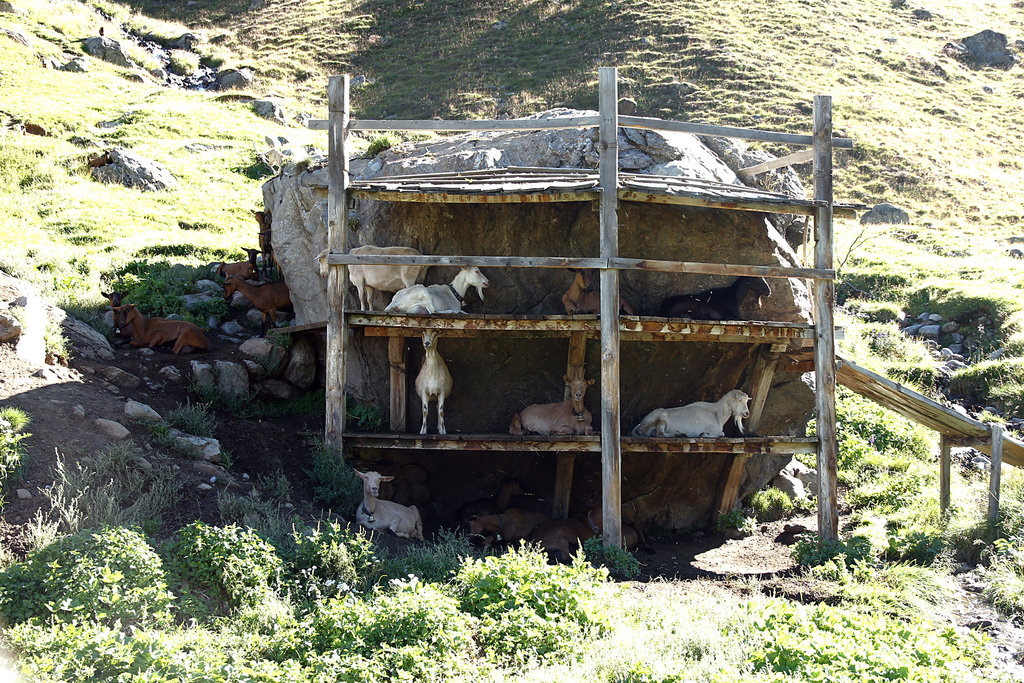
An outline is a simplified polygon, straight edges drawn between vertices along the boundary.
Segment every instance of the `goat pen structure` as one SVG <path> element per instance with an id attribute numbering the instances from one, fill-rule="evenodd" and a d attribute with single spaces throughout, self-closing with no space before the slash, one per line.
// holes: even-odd
<path id="1" fill-rule="evenodd" d="M 833 203 L 832 160 L 833 148 L 852 148 L 852 140 L 833 137 L 830 96 L 815 96 L 811 136 L 618 115 L 617 69 L 599 68 L 599 115 L 556 119 L 445 121 L 359 120 L 350 117 L 348 75 L 329 79 L 329 119 L 309 121 L 309 127 L 329 132 L 327 231 L 328 249 L 320 258 L 328 279 L 326 442 L 340 456 L 345 447 L 550 452 L 557 455 L 554 491 L 554 514 L 564 518 L 568 509 L 575 454 L 600 451 L 604 543 L 621 548 L 621 460 L 623 453 L 723 453 L 730 457 L 715 497 L 714 512 L 726 513 L 735 503 L 747 459 L 767 453 L 816 453 L 819 477 L 818 524 L 822 538 L 837 538 L 836 462 L 837 454 L 835 399 L 836 365 L 834 320 L 833 215 L 853 210 Z M 448 337 L 506 333 L 563 336 L 569 339 L 569 369 L 582 370 L 585 339 L 600 339 L 600 432 L 593 436 L 558 436 L 363 434 L 345 432 L 345 377 L 349 328 L 361 328 L 364 334 L 389 337 L 391 428 L 396 432 L 405 424 L 405 339 L 428 329 L 443 330 Z M 816 437 L 677 438 L 623 437 L 620 424 L 620 343 L 632 340 L 728 342 L 759 345 L 760 351 L 750 375 L 751 403 L 748 431 L 755 434 L 775 370 L 783 362 L 815 372 Z M 600 254 L 586 257 L 428 255 L 414 256 L 348 254 L 347 210 L 351 196 L 386 201 L 501 204 L 580 201 L 599 204 Z M 432 265 L 519 268 L 591 268 L 600 270 L 600 316 L 395 315 L 345 311 L 348 265 Z M 390 176 L 354 182 L 349 178 L 347 136 L 353 130 L 460 131 L 525 130 L 598 127 L 599 170 L 511 168 L 445 174 Z M 813 222 L 814 260 L 813 268 L 620 258 L 617 208 L 620 202 L 648 202 L 721 210 L 804 215 Z M 619 126 L 756 140 L 811 148 L 746 170 L 749 174 L 813 160 L 814 198 L 799 199 L 746 187 L 675 177 L 621 173 L 618 166 L 617 133 Z M 619 315 L 619 271 L 645 271 L 741 277 L 798 278 L 810 281 L 814 324 L 740 321 L 702 321 Z"/>

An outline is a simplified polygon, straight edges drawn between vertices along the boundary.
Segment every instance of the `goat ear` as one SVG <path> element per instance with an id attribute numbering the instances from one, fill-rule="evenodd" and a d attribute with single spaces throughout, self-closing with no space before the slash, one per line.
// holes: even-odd
<path id="1" fill-rule="evenodd" d="M 113 294 L 113 292 L 109 293 L 101 291 L 101 296 L 108 299 L 112 298 Z"/>
<path id="2" fill-rule="evenodd" d="M 394 476 L 382 476 L 380 480 L 382 481 L 380 482 L 389 482 L 393 480 L 394 480 Z"/>
<path id="3" fill-rule="evenodd" d="M 361 472 L 353 468 L 354 473 L 361 479 L 365 479 L 367 475 L 366 474 L 366 473 Z"/>
<path id="4" fill-rule="evenodd" d="M 568 374 L 564 375 L 564 382 L 567 384 L 571 384 L 571 379 Z"/>
<path id="5" fill-rule="evenodd" d="M 593 379 L 591 379 L 587 381 L 587 385 L 590 386 L 594 384 L 595 383 L 595 379 L 591 378 Z"/>

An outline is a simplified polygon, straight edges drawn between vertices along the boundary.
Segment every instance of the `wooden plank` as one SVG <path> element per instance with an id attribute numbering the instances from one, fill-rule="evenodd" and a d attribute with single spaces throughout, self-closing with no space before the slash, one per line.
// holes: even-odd
<path id="1" fill-rule="evenodd" d="M 719 481 L 716 495 L 713 505 L 713 523 L 717 521 L 719 517 L 729 512 L 735 504 L 738 498 L 738 494 L 745 470 L 745 465 L 751 456 L 744 454 L 739 455 L 732 455 L 728 458 Z"/>
<path id="2" fill-rule="evenodd" d="M 505 194 L 483 194 L 440 192 L 411 192 L 354 190 L 352 196 L 363 199 L 393 202 L 444 203 L 461 204 L 498 204 L 531 203 L 589 202 L 598 200 L 599 193 L 591 191 L 565 193 Z"/>
<path id="3" fill-rule="evenodd" d="M 567 519 L 570 500 L 575 458 L 575 453 L 570 453 L 559 452 L 557 456 L 556 472 L 552 516 L 556 519 Z"/>
<path id="4" fill-rule="evenodd" d="M 606 268 L 600 274 L 601 298 L 601 425 L 603 513 L 603 541 L 607 547 L 622 548 L 620 475 L 621 459 L 619 398 L 620 394 L 619 359 L 620 330 L 618 322 L 619 302 L 619 279 L 617 270 Z M 600 225 L 600 256 L 605 259 L 618 258 L 617 188 L 618 184 L 617 110 L 618 104 L 617 69 L 613 67 L 599 67 L 599 106 L 600 118 L 599 141 L 599 165 L 601 193 L 599 221 Z"/>
<path id="5" fill-rule="evenodd" d="M 941 515 L 945 516 L 949 513 L 951 481 L 951 447 L 950 438 L 943 433 L 940 437 L 940 506 Z"/>
<path id="6" fill-rule="evenodd" d="M 698 135 L 728 137 L 741 139 L 774 142 L 785 144 L 810 146 L 814 144 L 814 136 L 792 134 L 763 130 L 675 121 L 671 121 L 654 118 L 630 116 L 620 116 L 619 126 L 681 132 Z M 853 140 L 848 138 L 835 138 L 830 140 L 832 147 L 843 149 L 853 149 Z"/>
<path id="7" fill-rule="evenodd" d="M 570 334 L 567 364 L 567 375 L 572 376 L 576 373 L 583 377 L 587 334 L 582 332 L 574 332 Z M 567 384 L 564 391 L 563 400 L 569 400 L 571 393 L 571 387 Z"/>
<path id="8" fill-rule="evenodd" d="M 271 328 L 267 330 L 267 333 L 273 335 L 295 335 L 307 332 L 325 332 L 327 324 L 326 321 L 322 321 L 297 325 L 291 325 L 287 327 Z"/>
<path id="9" fill-rule="evenodd" d="M 812 160 L 814 155 L 813 149 L 805 149 L 794 153 L 758 164 L 737 170 L 737 175 L 741 178 L 745 180 L 749 179 L 756 175 L 778 168 L 806 162 Z"/>
<path id="10" fill-rule="evenodd" d="M 990 454 L 991 462 L 988 508 L 988 521 L 990 528 L 994 528 L 998 521 L 999 515 L 1001 470 L 1003 458 L 1003 426 L 998 423 L 991 423 L 991 450 Z"/>
<path id="11" fill-rule="evenodd" d="M 345 376 L 346 351 L 348 334 L 345 318 L 345 301 L 348 281 L 347 266 L 329 269 L 327 289 L 328 303 L 327 338 L 325 443 L 338 459 L 343 458 L 343 438 L 346 416 Z M 328 251 L 347 252 L 347 189 L 349 181 L 349 163 L 346 144 L 346 130 L 349 114 L 349 76 L 331 77 L 328 88 L 330 122 L 328 140 L 329 157 L 328 162 L 329 191 L 328 200 Z"/>
<path id="12" fill-rule="evenodd" d="M 349 125 L 349 130 L 398 131 L 506 131 L 555 130 L 597 126 L 599 121 L 597 116 L 580 116 L 576 117 L 549 119 L 472 120 L 387 120 L 353 119 Z M 312 119 L 307 122 L 307 128 L 313 130 L 322 130 L 326 128 L 322 120 Z"/>
<path id="13" fill-rule="evenodd" d="M 827 269 L 758 265 L 745 265 L 642 259 L 615 258 L 609 260 L 608 267 L 624 270 L 638 270 L 732 276 L 739 277 L 744 276 L 774 278 L 802 278 L 831 280 L 836 277 L 835 269 Z"/>
<path id="14" fill-rule="evenodd" d="M 747 389 L 751 399 L 749 410 L 749 416 L 745 430 L 747 435 L 753 435 L 758 432 L 763 411 L 766 401 L 784 345 L 771 345 L 759 352 Z"/>
<path id="15" fill-rule="evenodd" d="M 834 303 L 834 283 L 830 280 L 814 280 L 812 286 L 812 299 L 816 329 L 815 358 L 816 429 L 819 442 L 817 465 L 819 479 L 818 494 L 818 532 L 823 540 L 836 540 L 838 536 L 837 463 L 838 450 L 835 399 L 836 369 L 833 311 Z M 813 172 L 815 189 L 814 198 L 822 203 L 815 216 L 815 268 L 831 269 L 833 265 L 833 230 L 832 129 L 831 96 L 816 95 L 814 99 L 814 119 L 813 128 L 814 156 Z"/>
<path id="16" fill-rule="evenodd" d="M 811 216 L 816 213 L 815 207 L 795 203 L 769 202 L 761 200 L 728 199 L 678 194 L 665 194 L 625 189 L 618 192 L 619 199 L 626 201 L 710 208 L 728 209 L 766 213 L 776 213 Z"/>
<path id="17" fill-rule="evenodd" d="M 408 348 L 404 337 L 391 337 L 388 341 L 388 347 L 390 378 L 389 386 L 390 400 L 389 427 L 392 431 L 401 432 L 407 430 L 407 368 Z"/>

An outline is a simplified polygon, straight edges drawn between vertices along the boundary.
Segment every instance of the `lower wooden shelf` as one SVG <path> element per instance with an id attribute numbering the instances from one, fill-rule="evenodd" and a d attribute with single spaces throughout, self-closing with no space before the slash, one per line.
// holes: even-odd
<path id="1" fill-rule="evenodd" d="M 601 453 L 600 436 L 557 436 L 547 437 L 535 435 L 517 436 L 505 434 L 426 434 L 346 432 L 343 436 L 345 445 L 358 448 L 488 451 L 513 451 Z M 737 438 L 662 438 L 629 436 L 621 438 L 621 451 L 627 453 L 713 453 L 752 455 L 816 453 L 818 440 L 814 437 L 791 437 L 785 436 Z"/>

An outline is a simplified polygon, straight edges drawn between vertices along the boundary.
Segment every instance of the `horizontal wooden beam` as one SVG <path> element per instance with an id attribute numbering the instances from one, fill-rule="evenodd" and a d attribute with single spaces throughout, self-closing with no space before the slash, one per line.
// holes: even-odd
<path id="1" fill-rule="evenodd" d="M 433 255 L 349 254 L 329 253 L 318 256 L 321 261 L 324 257 L 328 266 L 353 265 L 405 265 L 501 267 L 524 268 L 609 268 L 621 270 L 632 270 L 711 275 L 817 279 L 830 280 L 835 278 L 835 270 L 778 266 L 742 265 L 643 259 L 611 258 L 557 257 L 465 256 Z"/>
<path id="2" fill-rule="evenodd" d="M 715 136 L 807 146 L 813 146 L 812 135 L 802 135 L 763 130 L 666 120 L 655 118 L 628 116 L 619 116 L 619 126 L 689 133 L 697 135 Z M 846 149 L 853 149 L 853 141 L 849 138 L 833 138 L 832 147 Z"/>
<path id="3" fill-rule="evenodd" d="M 601 453 L 600 436 L 514 436 L 502 434 L 427 435 L 411 434 L 374 434 L 347 432 L 344 436 L 346 445 L 359 448 L 533 452 L 546 452 Z M 811 437 L 798 437 L 780 436 L 770 437 L 702 439 L 674 438 L 621 437 L 622 451 L 632 453 L 669 453 L 692 454 L 716 453 L 754 455 L 814 453 L 818 439 Z"/>
<path id="4" fill-rule="evenodd" d="M 766 161 L 762 163 L 737 170 L 737 175 L 742 179 L 746 180 L 758 174 L 778 168 L 800 163 L 804 163 L 812 160 L 814 155 L 814 149 L 808 148 L 786 156 Z"/>
<path id="5" fill-rule="evenodd" d="M 416 192 L 353 190 L 349 194 L 353 197 L 378 201 L 431 203 L 470 204 L 518 204 L 583 202 L 596 201 L 601 194 L 596 191 L 549 193 L 532 193 L 510 194 L 484 193 Z"/>

